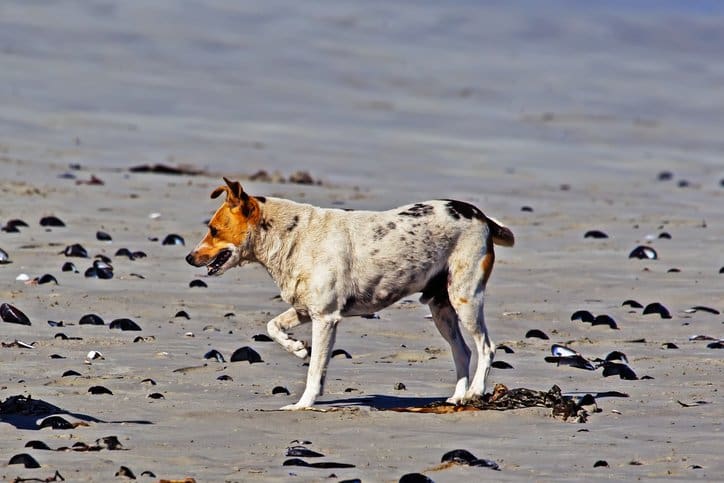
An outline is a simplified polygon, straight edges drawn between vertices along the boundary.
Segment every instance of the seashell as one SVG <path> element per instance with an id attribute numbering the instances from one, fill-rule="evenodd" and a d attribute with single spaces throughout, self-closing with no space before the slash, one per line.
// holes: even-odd
<path id="1" fill-rule="evenodd" d="M 592 323 L 595 319 L 592 313 L 586 310 L 578 310 L 571 315 L 571 321 L 580 320 L 584 322 Z"/>
<path id="2" fill-rule="evenodd" d="M 695 336 L 690 336 L 688 340 L 691 341 L 711 341 L 718 340 L 713 337 L 705 335 L 693 335 Z"/>
<path id="3" fill-rule="evenodd" d="M 659 314 L 662 319 L 671 319 L 670 313 L 668 309 L 660 303 L 655 302 L 649 304 L 644 308 L 643 313 L 644 315 L 649 314 Z"/>
<path id="4" fill-rule="evenodd" d="M 26 468 L 40 468 L 40 464 L 30 455 L 26 453 L 20 453 L 22 454 L 17 454 L 11 457 L 7 464 L 10 465 L 22 465 Z"/>
<path id="5" fill-rule="evenodd" d="M 525 338 L 537 338 L 545 340 L 549 340 L 549 337 L 542 331 L 538 329 L 532 329 L 525 333 Z"/>
<path id="6" fill-rule="evenodd" d="M 600 467 L 604 467 L 608 468 L 609 466 L 608 462 L 604 460 L 599 460 L 595 462 L 593 466 L 595 468 Z"/>
<path id="7" fill-rule="evenodd" d="M 613 329 L 619 329 L 615 321 L 611 316 L 604 314 L 595 317 L 594 321 L 592 322 L 592 326 L 601 325 L 606 325 Z"/>
<path id="8" fill-rule="evenodd" d="M 147 470 L 141 473 L 141 476 L 146 476 L 152 478 L 156 478 L 156 474 L 151 471 Z M 181 483 L 195 483 L 195 480 L 190 479 L 185 481 L 183 479 Z"/>
<path id="9" fill-rule="evenodd" d="M 256 341 L 257 342 L 272 342 L 274 341 L 270 337 L 265 334 L 257 334 L 253 336 L 252 335 L 252 340 Z"/>
<path id="10" fill-rule="evenodd" d="M 149 378 L 147 378 L 140 381 L 142 383 L 147 383 L 153 386 L 154 386 L 157 384 L 154 379 Z"/>
<path id="11" fill-rule="evenodd" d="M 434 483 L 434 481 L 425 475 L 420 473 L 406 473 L 399 479 L 399 483 Z"/>
<path id="12" fill-rule="evenodd" d="M 141 251 L 135 251 L 131 254 L 133 255 L 133 259 L 142 258 L 146 258 L 147 256 L 147 254 L 145 252 Z"/>
<path id="13" fill-rule="evenodd" d="M 612 351 L 605 357 L 605 361 L 622 361 L 626 363 L 628 363 L 629 362 L 626 355 L 622 352 L 618 351 Z"/>
<path id="14" fill-rule="evenodd" d="M 497 345 L 496 346 L 496 353 L 499 349 L 500 350 L 507 354 L 511 354 L 515 353 L 515 351 L 507 345 L 503 344 L 499 344 Z"/>
<path id="15" fill-rule="evenodd" d="M 39 423 L 37 423 L 39 429 L 49 427 L 53 429 L 63 430 L 66 429 L 72 429 L 76 426 L 69 422 L 65 419 L 59 416 L 52 416 L 45 418 Z"/>
<path id="16" fill-rule="evenodd" d="M 111 266 L 112 260 L 108 257 L 101 254 L 97 254 L 94 258 L 93 266 L 98 269 L 106 268 L 113 269 L 112 264 Z"/>
<path id="17" fill-rule="evenodd" d="M 64 372 L 61 377 L 80 376 L 82 375 L 78 372 L 74 370 L 68 370 Z"/>
<path id="18" fill-rule="evenodd" d="M 610 362 L 606 361 L 603 366 L 604 368 L 603 373 L 603 377 L 607 377 L 617 375 L 622 379 L 627 380 L 637 380 L 638 378 L 635 373 L 628 365 L 621 363 L 614 362 Z"/>
<path id="19" fill-rule="evenodd" d="M 678 268 L 676 268 L 675 267 L 667 270 L 667 273 L 679 273 L 682 271 Z"/>
<path id="20" fill-rule="evenodd" d="M 58 354 L 51 354 L 49 357 L 52 359 L 66 359 L 66 357 Z"/>
<path id="21" fill-rule="evenodd" d="M 487 467 L 495 470 L 499 470 L 499 466 L 495 461 L 484 459 L 479 459 L 467 450 L 461 449 L 457 449 L 448 452 L 443 455 L 441 459 L 441 463 L 452 463 L 456 464 L 480 467 Z"/>
<path id="22" fill-rule="evenodd" d="M 20 231 L 17 227 L 9 224 L 5 224 L 1 229 L 3 231 L 9 233 L 19 233 Z"/>
<path id="23" fill-rule="evenodd" d="M 9 257 L 8 253 L 4 250 L 0 248 L 0 264 L 7 264 L 12 263 L 9 258 Z"/>
<path id="24" fill-rule="evenodd" d="M 16 277 L 16 281 L 22 281 L 24 282 L 30 280 L 30 276 L 25 273 L 21 273 Z"/>
<path id="25" fill-rule="evenodd" d="M 595 370 L 596 368 L 592 363 L 579 354 L 576 354 L 568 356 L 547 356 L 543 359 L 547 362 L 551 363 L 555 363 L 559 365 L 565 365 L 581 369 L 590 370 Z"/>
<path id="26" fill-rule="evenodd" d="M 331 462 L 327 462 L 309 463 L 302 460 L 298 458 L 290 458 L 292 459 L 285 460 L 282 465 L 285 466 L 297 466 L 314 468 L 325 469 L 331 469 L 354 468 L 356 465 L 351 464 Z"/>
<path id="27" fill-rule="evenodd" d="M 62 253 L 66 256 L 71 257 L 89 258 L 87 250 L 80 244 L 77 243 L 72 245 L 67 246 Z"/>
<path id="28" fill-rule="evenodd" d="M 589 230 L 584 234 L 584 238 L 604 239 L 609 238 L 607 234 L 599 230 Z"/>
<path id="29" fill-rule="evenodd" d="M 141 327 L 134 321 L 128 318 L 120 318 L 112 321 L 109 325 L 109 329 L 119 329 L 123 331 L 142 331 Z"/>
<path id="30" fill-rule="evenodd" d="M 656 250 L 651 247 L 641 245 L 637 247 L 630 253 L 628 258 L 646 259 L 650 259 L 654 260 L 658 258 Z"/>
<path id="31" fill-rule="evenodd" d="M 520 208 L 521 212 L 533 212 L 533 208 L 529 206 L 525 205 Z"/>
<path id="32" fill-rule="evenodd" d="M 673 173 L 670 171 L 661 171 L 658 175 L 657 177 L 658 181 L 668 181 L 673 179 Z"/>
<path id="33" fill-rule="evenodd" d="M 724 266 L 723 266 L 720 268 L 718 273 L 720 274 L 724 274 Z"/>
<path id="34" fill-rule="evenodd" d="M 29 318 L 19 309 L 13 305 L 6 303 L 0 304 L 0 317 L 4 322 L 13 323 L 24 325 L 31 325 Z"/>
<path id="35" fill-rule="evenodd" d="M 64 340 L 68 340 L 69 338 L 68 336 L 61 332 L 56 334 L 55 334 L 54 338 L 57 339 Z"/>
<path id="36" fill-rule="evenodd" d="M 216 378 L 216 379 L 222 381 L 233 381 L 233 379 L 231 376 L 225 375 L 221 375 Z"/>
<path id="37" fill-rule="evenodd" d="M 89 393 L 94 395 L 98 395 L 103 394 L 113 395 L 112 391 L 105 387 L 103 386 L 97 385 L 95 386 L 91 386 L 88 390 Z"/>
<path id="38" fill-rule="evenodd" d="M 37 342 L 33 342 L 30 344 L 24 342 L 16 339 L 14 342 L 14 345 L 21 348 L 31 349 L 35 349 L 34 345 Z"/>
<path id="39" fill-rule="evenodd" d="M 71 262 L 70 263 L 69 261 L 64 263 L 61 269 L 64 272 L 71 272 L 78 273 L 79 271 L 75 265 Z"/>
<path id="40" fill-rule="evenodd" d="M 31 440 L 26 443 L 24 447 L 29 448 L 40 450 L 52 450 L 47 444 L 42 441 L 36 440 Z"/>
<path id="41" fill-rule="evenodd" d="M 361 314 L 360 317 L 366 319 L 380 319 L 380 315 L 376 313 L 371 313 L 369 314 Z"/>
<path id="42" fill-rule="evenodd" d="M 707 343 L 707 348 L 712 349 L 720 349 L 724 348 L 724 341 L 720 340 L 718 341 L 712 342 L 708 344 Z"/>
<path id="43" fill-rule="evenodd" d="M 226 318 L 234 317 L 236 315 L 232 312 L 227 312 L 229 313 L 225 313 L 224 316 Z"/>
<path id="44" fill-rule="evenodd" d="M 675 343 L 669 342 L 667 342 L 662 344 L 662 349 L 677 349 L 679 348 Z"/>
<path id="45" fill-rule="evenodd" d="M 5 226 L 2 231 L 8 231 L 4 229 L 7 228 L 13 229 L 18 232 L 17 227 L 27 227 L 29 226 L 24 220 L 20 219 L 12 219 L 7 221 Z"/>
<path id="46" fill-rule="evenodd" d="M 579 353 L 567 347 L 557 344 L 553 344 L 551 347 L 551 352 L 553 356 L 564 357 L 570 357 L 574 356 L 579 355 Z"/>
<path id="47" fill-rule="evenodd" d="M 683 312 L 688 313 L 694 313 L 698 311 L 701 311 L 716 315 L 720 315 L 720 311 L 710 307 L 704 306 L 694 306 L 689 309 L 687 309 Z"/>
<path id="48" fill-rule="evenodd" d="M 189 337 L 195 337 L 195 334 L 193 332 L 189 331 L 185 333 L 184 336 Z"/>
<path id="49" fill-rule="evenodd" d="M 222 354 L 218 351 L 214 349 L 213 349 L 209 351 L 204 355 L 204 359 L 215 359 L 219 362 L 221 363 L 225 363 L 226 362 Z"/>
<path id="50" fill-rule="evenodd" d="M 184 239 L 180 235 L 174 234 L 169 234 L 162 240 L 162 245 L 185 245 L 185 243 Z"/>
<path id="51" fill-rule="evenodd" d="M 118 257 L 119 256 L 124 256 L 130 259 L 131 260 L 133 260 L 133 255 L 131 251 L 127 248 L 123 247 L 125 248 L 120 248 L 115 252 L 114 256 Z"/>
<path id="52" fill-rule="evenodd" d="M 126 478 L 135 480 L 136 478 L 134 474 L 128 467 L 124 466 L 120 466 L 119 470 L 115 473 L 114 477 L 124 477 Z"/>
<path id="53" fill-rule="evenodd" d="M 88 360 L 93 360 L 100 359 L 104 360 L 105 359 L 102 353 L 98 351 L 92 350 L 87 353 L 86 358 Z"/>
<path id="54" fill-rule="evenodd" d="M 658 236 L 659 239 L 672 239 L 672 237 L 670 233 L 666 232 L 661 232 Z"/>
<path id="55" fill-rule="evenodd" d="M 96 234 L 96 239 L 100 241 L 112 241 L 112 239 L 111 235 L 103 231 L 97 231 Z"/>
<path id="56" fill-rule="evenodd" d="M 49 274 L 45 274 L 35 279 L 36 283 L 39 284 L 54 283 L 58 286 L 58 282 L 57 280 L 53 275 Z"/>
<path id="57" fill-rule="evenodd" d="M 247 361 L 251 364 L 256 363 L 263 362 L 261 356 L 253 349 L 247 346 L 235 350 L 230 359 L 230 362 Z"/>
<path id="58" fill-rule="evenodd" d="M 165 399 L 165 397 L 163 394 L 156 392 L 148 395 L 147 397 L 153 399 Z"/>
<path id="59" fill-rule="evenodd" d="M 40 219 L 39 224 L 45 227 L 66 227 L 65 223 L 57 217 L 52 215 L 50 216 L 46 216 Z"/>
<path id="60" fill-rule="evenodd" d="M 101 438 L 95 440 L 96 444 L 109 450 L 119 450 L 123 448 L 123 446 L 118 439 L 118 436 L 108 436 Z"/>
<path id="61" fill-rule="evenodd" d="M 286 457 L 303 457 L 309 458 L 320 457 L 324 457 L 325 455 L 314 451 L 300 445 L 296 445 L 298 446 L 287 447 L 285 454 Z"/>
<path id="62" fill-rule="evenodd" d="M 405 384 L 401 382 L 398 382 L 394 384 L 393 389 L 398 391 L 402 391 L 406 390 L 406 388 Z"/>
<path id="63" fill-rule="evenodd" d="M 95 273 L 95 278 L 104 279 L 112 279 L 113 277 L 113 272 L 111 269 L 103 268 L 99 269 L 94 267 L 92 267 L 88 270 L 93 270 Z"/>
<path id="64" fill-rule="evenodd" d="M 193 288 L 194 287 L 200 287 L 205 288 L 209 286 L 203 281 L 199 279 L 194 279 L 189 283 L 189 287 Z"/>
<path id="65" fill-rule="evenodd" d="M 174 318 L 178 318 L 182 317 L 187 319 L 190 320 L 190 317 L 188 313 L 184 310 L 179 310 L 174 316 Z"/>
<path id="66" fill-rule="evenodd" d="M 494 361 L 491 365 L 491 367 L 498 369 L 513 369 L 512 365 L 506 362 L 501 360 L 496 360 L 498 361 Z"/>
<path id="67" fill-rule="evenodd" d="M 81 317 L 79 321 L 79 325 L 104 325 L 104 320 L 100 316 L 90 313 L 92 314 L 87 314 Z"/>
<path id="68" fill-rule="evenodd" d="M 281 394 L 290 395 L 290 392 L 286 387 L 282 386 L 275 386 L 272 390 L 272 395 Z M 303 455 L 292 455 L 288 454 L 285 456 L 305 456 Z"/>
<path id="69" fill-rule="evenodd" d="M 341 349 L 334 349 L 331 355 L 332 359 L 333 358 L 337 356 L 342 355 L 347 359 L 351 359 L 352 357 L 350 353 L 345 350 Z"/>

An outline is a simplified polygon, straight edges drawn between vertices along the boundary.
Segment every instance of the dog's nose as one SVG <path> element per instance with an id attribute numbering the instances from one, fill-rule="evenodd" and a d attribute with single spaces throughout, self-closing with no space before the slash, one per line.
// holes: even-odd
<path id="1" fill-rule="evenodd" d="M 196 266 L 193 255 L 193 253 L 190 253 L 186 256 L 185 260 L 186 260 L 188 264 L 195 266 Z"/>

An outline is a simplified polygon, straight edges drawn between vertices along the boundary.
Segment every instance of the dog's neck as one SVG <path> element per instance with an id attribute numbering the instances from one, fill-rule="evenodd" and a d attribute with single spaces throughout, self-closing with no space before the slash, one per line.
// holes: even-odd
<path id="1" fill-rule="evenodd" d="M 254 233 L 251 240 L 250 255 L 251 261 L 255 261 L 263 265 L 280 288 L 283 299 L 289 302 L 296 284 L 297 274 L 291 273 L 291 267 L 297 266 L 295 259 L 303 254 L 298 251 L 300 238 L 300 234 L 307 231 L 312 220 L 319 208 L 279 198 L 267 198 L 264 202 L 258 204 L 261 211 L 261 220 Z"/>

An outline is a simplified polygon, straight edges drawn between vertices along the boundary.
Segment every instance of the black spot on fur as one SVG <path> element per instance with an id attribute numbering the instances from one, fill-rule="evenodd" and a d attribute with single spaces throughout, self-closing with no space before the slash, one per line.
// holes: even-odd
<path id="1" fill-rule="evenodd" d="M 389 233 L 389 229 L 381 225 L 379 225 L 373 228 L 373 241 L 378 241 L 382 239 Z"/>
<path id="2" fill-rule="evenodd" d="M 388 223 L 387 226 L 390 230 L 392 230 L 396 228 L 396 224 L 392 221 Z"/>
<path id="3" fill-rule="evenodd" d="M 433 206 L 421 203 L 416 203 L 416 204 L 404 211 L 398 213 L 398 215 L 403 216 L 407 216 L 417 218 L 430 215 L 433 210 Z"/>
<path id="4" fill-rule="evenodd" d="M 379 254 L 379 249 L 376 249 L 372 250 L 371 255 L 373 256 L 377 256 L 375 255 Z"/>
<path id="5" fill-rule="evenodd" d="M 258 202 L 263 203 L 267 202 L 266 201 L 266 197 L 262 196 L 256 196 L 254 197 Z"/>
<path id="6" fill-rule="evenodd" d="M 342 309 L 342 313 L 346 313 L 347 312 L 357 303 L 357 298 L 353 295 L 348 297 L 343 305 Z"/>
<path id="7" fill-rule="evenodd" d="M 296 214 L 293 218 L 293 221 L 286 227 L 287 232 L 290 232 L 294 230 L 297 226 L 299 221 L 299 218 Z"/>
<path id="8" fill-rule="evenodd" d="M 431 301 L 439 305 L 443 305 L 448 303 L 449 299 L 447 286 L 448 284 L 448 270 L 444 269 L 432 277 L 423 288 L 421 300 L 424 303 Z"/>
<path id="9" fill-rule="evenodd" d="M 446 206 L 449 214 L 455 219 L 459 219 L 462 217 L 467 219 L 471 219 L 475 218 L 481 220 L 485 220 L 485 215 L 476 207 L 468 203 L 455 200 L 442 200 L 447 202 Z"/>
<path id="10" fill-rule="evenodd" d="M 262 218 L 260 222 L 260 225 L 261 229 L 266 231 L 272 227 L 272 220 L 269 220 Z"/>

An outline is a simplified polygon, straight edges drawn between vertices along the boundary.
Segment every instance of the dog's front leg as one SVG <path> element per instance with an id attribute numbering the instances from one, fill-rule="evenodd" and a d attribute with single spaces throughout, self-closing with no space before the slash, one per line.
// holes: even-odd
<path id="1" fill-rule="evenodd" d="M 327 368 L 336 336 L 337 325 L 340 319 L 338 316 L 323 316 L 321 317 L 313 317 L 312 342 L 311 356 L 308 370 L 306 387 L 299 401 L 295 404 L 289 405 L 282 408 L 284 410 L 297 410 L 312 407 L 317 397 L 323 393 L 324 382 Z"/>
<path id="2" fill-rule="evenodd" d="M 305 358 L 310 354 L 306 343 L 289 337 L 286 331 L 310 320 L 308 319 L 301 319 L 293 307 L 284 312 L 268 322 L 267 329 L 268 335 L 288 351 L 301 358 Z"/>

